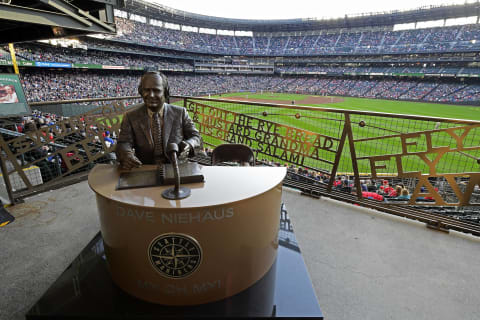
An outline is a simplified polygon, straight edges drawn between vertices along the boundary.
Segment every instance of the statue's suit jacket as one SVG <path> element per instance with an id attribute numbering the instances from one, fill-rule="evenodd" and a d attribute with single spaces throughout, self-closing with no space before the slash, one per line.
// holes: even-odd
<path id="1" fill-rule="evenodd" d="M 132 152 L 132 148 L 134 148 L 136 157 L 144 164 L 155 164 L 154 157 L 154 144 L 151 127 L 151 121 L 148 115 L 147 107 L 142 104 L 127 112 L 124 117 L 121 125 L 121 129 L 115 151 L 120 162 L 127 154 Z M 169 104 L 164 104 L 162 136 L 164 151 L 169 143 L 179 143 L 184 140 L 192 146 L 190 155 L 194 155 L 197 149 L 202 148 L 202 140 L 200 135 L 193 122 L 189 116 L 185 108 Z"/>

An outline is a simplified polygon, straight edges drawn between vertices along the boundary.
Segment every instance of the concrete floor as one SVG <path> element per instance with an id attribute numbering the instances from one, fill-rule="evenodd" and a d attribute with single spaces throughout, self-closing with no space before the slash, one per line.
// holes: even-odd
<path id="1" fill-rule="evenodd" d="M 285 189 L 284 200 L 316 292 L 319 303 L 326 319 L 478 319 L 480 312 L 480 272 L 480 239 L 456 233 L 446 234 L 428 229 L 422 224 L 327 199 L 313 199 L 302 196 L 296 191 Z M 15 222 L 0 229 L 0 320 L 23 319 L 25 314 L 100 229 L 94 194 L 90 190 L 86 181 L 68 187 L 31 197 L 26 202 L 7 209 L 17 218 Z"/>
<path id="2" fill-rule="evenodd" d="M 17 218 L 14 222 L 0 229 L 0 266 L 1 270 L 0 285 L 0 320 L 23 319 L 25 314 L 50 286 L 100 229 L 94 193 L 90 189 L 86 181 L 68 187 L 41 194 L 28 199 L 23 203 L 8 208 L 9 212 Z"/>
<path id="3" fill-rule="evenodd" d="M 425 228 L 425 224 L 324 198 L 318 200 L 299 195 L 297 191 L 285 190 L 284 200 L 316 292 L 319 303 L 326 319 L 417 319 L 480 319 L 480 238 L 453 232 L 449 234 Z"/>

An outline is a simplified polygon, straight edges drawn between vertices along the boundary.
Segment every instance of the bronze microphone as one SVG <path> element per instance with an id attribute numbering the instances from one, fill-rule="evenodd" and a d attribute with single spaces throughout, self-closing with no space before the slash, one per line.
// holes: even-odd
<path id="1" fill-rule="evenodd" d="M 175 194 L 178 194 L 180 186 L 180 177 L 178 163 L 178 159 L 177 154 L 179 150 L 177 144 L 173 143 L 169 143 L 167 146 L 167 156 L 168 154 L 173 167 L 173 169 L 175 180 L 175 188 L 174 190 Z"/>
<path id="2" fill-rule="evenodd" d="M 174 174 L 175 182 L 175 187 L 166 189 L 161 195 L 165 198 L 171 200 L 183 199 L 187 197 L 191 194 L 191 189 L 184 187 L 180 187 L 180 175 L 178 163 L 177 154 L 179 150 L 177 143 L 168 143 L 166 153 L 170 160 L 172 164 Z"/>

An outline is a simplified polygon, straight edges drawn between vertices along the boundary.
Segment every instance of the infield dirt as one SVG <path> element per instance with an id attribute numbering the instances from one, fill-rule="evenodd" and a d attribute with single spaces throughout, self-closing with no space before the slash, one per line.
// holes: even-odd
<path id="1" fill-rule="evenodd" d="M 294 100 L 293 104 L 291 100 L 265 99 L 249 98 L 246 97 L 249 95 L 241 96 L 222 97 L 223 99 L 230 100 L 234 100 L 246 102 L 274 103 L 279 104 L 291 104 L 310 105 L 325 104 L 342 102 L 345 100 L 340 97 L 318 96 L 309 96 L 303 99 Z"/>

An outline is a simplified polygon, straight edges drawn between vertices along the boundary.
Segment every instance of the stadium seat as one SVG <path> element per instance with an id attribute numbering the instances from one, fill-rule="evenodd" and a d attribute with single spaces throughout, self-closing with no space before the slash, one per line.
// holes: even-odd
<path id="1" fill-rule="evenodd" d="M 255 156 L 252 149 L 246 145 L 240 144 L 223 144 L 216 147 L 215 148 L 212 153 L 212 166 L 221 163 L 237 163 L 243 166 L 247 165 L 254 166 L 255 164 Z"/>

